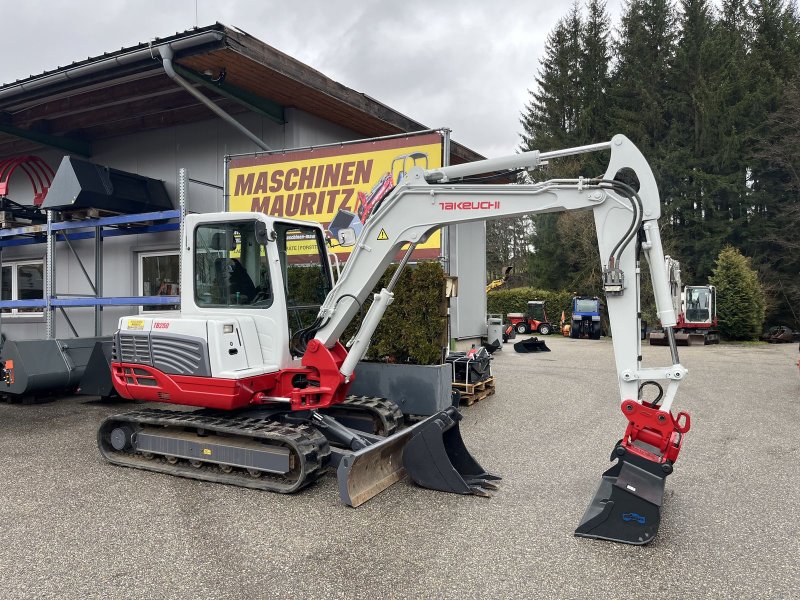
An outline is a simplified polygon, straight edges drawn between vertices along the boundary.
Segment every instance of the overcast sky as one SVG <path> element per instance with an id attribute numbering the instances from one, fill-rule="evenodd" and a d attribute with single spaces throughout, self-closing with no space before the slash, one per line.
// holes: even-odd
<path id="1" fill-rule="evenodd" d="M 519 142 L 519 118 L 537 73 L 546 35 L 569 8 L 569 2 L 546 0 L 406 0 L 402 2 L 383 0 L 282 0 L 73 0 L 69 3 L 38 0 L 4 1 L 1 82 L 6 83 L 93 56 L 217 21 L 241 29 L 349 87 L 366 94 L 429 127 L 451 127 L 455 140 L 489 157 L 514 152 Z M 622 0 L 608 0 L 608 9 L 616 23 Z"/>

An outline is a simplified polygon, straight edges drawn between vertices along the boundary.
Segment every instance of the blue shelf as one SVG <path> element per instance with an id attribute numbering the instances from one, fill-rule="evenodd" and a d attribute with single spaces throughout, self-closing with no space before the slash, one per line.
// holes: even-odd
<path id="1" fill-rule="evenodd" d="M 106 217 L 73 221 L 54 222 L 50 224 L 50 235 L 54 236 L 55 241 L 95 239 L 98 227 L 101 239 L 123 236 L 180 230 L 181 210 L 163 211 Z M 70 307 L 135 306 L 164 306 L 180 304 L 180 296 L 88 297 L 53 298 L 48 301 L 50 309 Z M 0 248 L 46 243 L 48 239 L 48 225 L 42 224 L 0 230 Z M 46 299 L 0 301 L 0 309 L 26 308 L 47 309 L 48 303 Z M 152 221 L 156 223 L 140 226 L 134 224 Z M 90 231 L 73 231 L 82 229 L 90 229 Z"/>
<path id="2" fill-rule="evenodd" d="M 51 225 L 52 231 L 59 231 L 63 230 L 112 226 L 143 222 L 153 220 L 180 219 L 180 210 L 171 210 L 169 211 L 163 211 L 147 213 L 141 213 L 129 215 L 122 215 L 75 221 L 68 221 L 53 223 Z"/>
<path id="3" fill-rule="evenodd" d="M 141 227 L 132 227 L 102 231 L 101 235 L 102 239 L 122 236 L 170 231 L 177 231 L 181 228 L 179 223 L 164 223 Z M 46 234 L 40 236 L 17 239 L 0 239 L 0 248 L 41 244 L 46 242 Z M 56 234 L 56 241 L 63 241 L 65 238 L 71 241 L 88 239 L 92 239 L 96 236 L 94 231 L 87 232 L 67 233 L 60 233 Z"/>
<path id="4" fill-rule="evenodd" d="M 91 297 L 51 298 L 50 304 L 52 308 L 61 307 L 79 307 L 112 306 L 167 305 L 180 305 L 180 296 L 135 296 L 133 297 L 103 297 L 99 298 Z M 46 302 L 43 298 L 32 300 L 16 300 L 0 301 L 0 309 L 7 308 L 46 308 Z"/>
<path id="5" fill-rule="evenodd" d="M 43 299 L 33 299 L 31 300 L 12 300 L 0 301 L 0 309 L 9 308 L 46 308 L 46 301 Z"/>
<path id="6" fill-rule="evenodd" d="M 106 306 L 127 306 L 150 305 L 173 305 L 180 304 L 180 296 L 136 296 L 132 297 L 105 297 L 97 298 L 93 297 L 71 298 L 55 298 L 51 299 L 50 303 L 52 307 L 83 307 Z"/>

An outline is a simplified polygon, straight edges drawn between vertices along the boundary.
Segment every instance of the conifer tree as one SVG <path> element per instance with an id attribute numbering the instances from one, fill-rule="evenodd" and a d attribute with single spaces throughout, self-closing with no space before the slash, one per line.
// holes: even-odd
<path id="1" fill-rule="evenodd" d="M 765 303 L 764 294 L 757 273 L 752 267 L 749 260 L 736 249 L 727 245 L 719 254 L 710 282 L 716 287 L 717 305 L 717 313 L 720 331 L 724 337 L 734 340 L 745 340 L 754 339 L 761 333 L 765 312 Z"/>

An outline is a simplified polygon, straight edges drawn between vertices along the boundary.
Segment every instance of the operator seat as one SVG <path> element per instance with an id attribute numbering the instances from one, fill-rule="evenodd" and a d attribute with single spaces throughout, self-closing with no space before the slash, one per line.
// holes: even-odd
<path id="1" fill-rule="evenodd" d="M 240 304 L 249 304 L 255 297 L 257 293 L 256 287 L 238 258 L 215 258 L 214 267 L 219 300 L 229 297 L 235 297 L 239 294 Z M 236 243 L 231 231 L 213 233 L 211 243 L 212 249 L 232 252 L 236 247 Z"/>

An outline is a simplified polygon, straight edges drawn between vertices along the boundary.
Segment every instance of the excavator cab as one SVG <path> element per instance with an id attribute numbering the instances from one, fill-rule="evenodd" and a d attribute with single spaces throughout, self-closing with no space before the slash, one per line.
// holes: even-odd
<path id="1" fill-rule="evenodd" d="M 716 315 L 715 304 L 715 286 L 687 286 L 685 290 L 685 323 L 690 324 L 712 324 L 713 320 Z"/>

